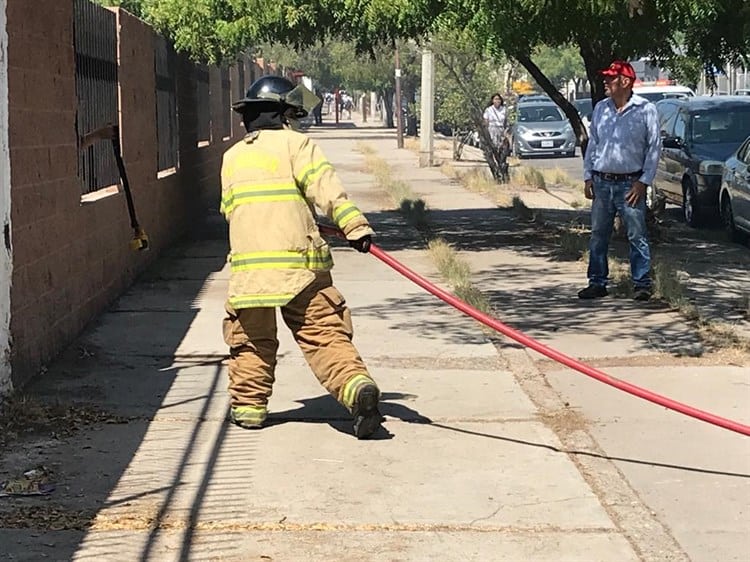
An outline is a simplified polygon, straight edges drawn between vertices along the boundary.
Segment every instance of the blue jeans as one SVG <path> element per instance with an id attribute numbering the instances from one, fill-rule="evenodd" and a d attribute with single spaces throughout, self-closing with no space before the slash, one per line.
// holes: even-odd
<path id="1" fill-rule="evenodd" d="M 615 214 L 619 213 L 625 225 L 630 246 L 630 260 L 632 280 L 635 288 L 651 288 L 652 283 L 650 275 L 651 263 L 650 252 L 647 235 L 645 197 L 640 200 L 636 206 L 632 207 L 625 202 L 625 196 L 632 187 L 632 180 L 610 181 L 594 176 L 593 181 L 594 198 L 591 213 L 592 233 L 589 247 L 590 253 L 588 272 L 589 283 L 593 285 L 606 286 L 608 279 L 608 247 L 613 228 Z"/>

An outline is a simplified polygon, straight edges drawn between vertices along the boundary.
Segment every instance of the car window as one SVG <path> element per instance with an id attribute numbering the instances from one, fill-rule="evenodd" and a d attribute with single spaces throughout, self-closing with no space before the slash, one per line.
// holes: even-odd
<path id="1" fill-rule="evenodd" d="M 740 143 L 745 139 L 750 128 L 750 104 L 747 108 L 718 109 L 697 113 L 692 116 L 692 141 L 696 144 L 717 144 Z"/>
<path id="2" fill-rule="evenodd" d="M 593 111 L 593 105 L 591 99 L 580 99 L 574 101 L 574 105 L 582 117 L 588 118 L 590 121 Z"/>
<path id="3" fill-rule="evenodd" d="M 665 136 L 670 136 L 670 137 L 674 136 L 674 129 L 678 113 L 675 111 L 665 124 L 661 126 L 661 132 L 663 132 Z"/>
<path id="4" fill-rule="evenodd" d="M 666 102 L 661 102 L 656 105 L 659 118 L 660 126 L 661 130 L 666 130 L 666 125 L 676 113 L 679 107 L 674 103 Z"/>
<path id="5" fill-rule="evenodd" d="M 563 117 L 560 111 L 555 106 L 519 106 L 518 113 L 518 122 L 541 122 L 562 121 Z"/>
<path id="6" fill-rule="evenodd" d="M 636 94 L 654 103 L 666 99 L 679 99 L 689 97 L 692 95 L 687 92 L 652 92 L 644 93 L 635 91 Z"/>
<path id="7" fill-rule="evenodd" d="M 750 137 L 745 142 L 743 146 L 739 149 L 737 155 L 737 159 L 746 164 L 750 163 Z"/>
<path id="8" fill-rule="evenodd" d="M 686 139 L 687 120 L 687 116 L 683 113 L 678 113 L 674 125 L 674 130 L 672 136 L 677 137 L 682 139 Z"/>

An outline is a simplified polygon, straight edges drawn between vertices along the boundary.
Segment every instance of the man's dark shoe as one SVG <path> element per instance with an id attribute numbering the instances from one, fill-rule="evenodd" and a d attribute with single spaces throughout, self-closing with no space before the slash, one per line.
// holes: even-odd
<path id="1" fill-rule="evenodd" d="M 582 299 L 592 299 L 604 297 L 608 295 L 608 292 L 605 286 L 591 284 L 578 292 L 578 297 Z"/>
<path id="2" fill-rule="evenodd" d="M 645 288 L 637 288 L 634 290 L 633 299 L 637 301 L 649 301 L 652 295 L 652 292 L 650 288 Z"/>
<path id="3" fill-rule="evenodd" d="M 374 434 L 381 426 L 381 424 L 384 419 L 378 409 L 378 405 L 380 393 L 377 387 L 372 384 L 365 384 L 359 390 L 352 411 L 354 419 L 354 434 L 359 439 L 366 439 Z"/>

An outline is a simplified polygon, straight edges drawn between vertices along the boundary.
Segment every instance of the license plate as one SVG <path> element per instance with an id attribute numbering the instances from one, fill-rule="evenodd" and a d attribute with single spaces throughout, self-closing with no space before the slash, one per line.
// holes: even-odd
<path id="1" fill-rule="evenodd" d="M 544 148 L 549 148 L 554 147 L 554 142 L 551 140 L 542 140 L 541 143 L 541 147 Z"/>

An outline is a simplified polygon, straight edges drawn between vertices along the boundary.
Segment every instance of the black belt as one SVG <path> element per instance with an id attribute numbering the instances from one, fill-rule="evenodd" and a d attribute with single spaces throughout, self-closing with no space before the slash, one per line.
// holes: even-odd
<path id="1" fill-rule="evenodd" d="M 593 171 L 593 175 L 597 176 L 607 181 L 624 181 L 636 179 L 642 175 L 642 171 L 638 171 L 629 173 L 622 174 Z"/>

